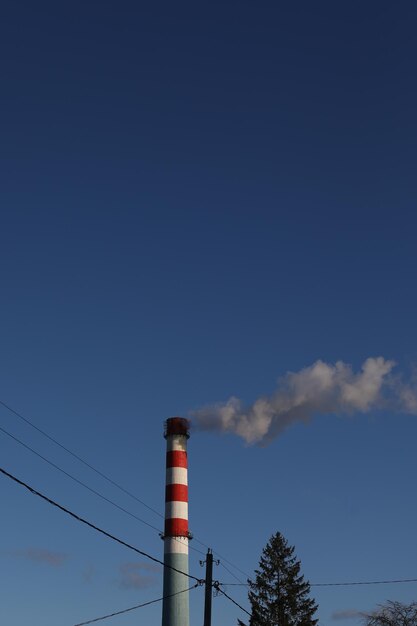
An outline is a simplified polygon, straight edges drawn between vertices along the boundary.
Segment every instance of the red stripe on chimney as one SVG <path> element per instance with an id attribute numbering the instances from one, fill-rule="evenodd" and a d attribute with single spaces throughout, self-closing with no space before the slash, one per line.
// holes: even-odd
<path id="1" fill-rule="evenodd" d="M 188 502 L 188 486 L 181 484 L 171 484 L 166 486 L 166 492 L 165 501 L 168 502 L 175 501 Z"/>
<path id="2" fill-rule="evenodd" d="M 164 532 L 165 536 L 181 536 L 188 537 L 188 520 L 179 518 L 171 518 L 165 520 L 165 530 Z"/>
<path id="3" fill-rule="evenodd" d="M 166 458 L 166 468 L 175 467 L 180 467 L 187 468 L 187 453 L 184 451 L 168 451 Z"/>

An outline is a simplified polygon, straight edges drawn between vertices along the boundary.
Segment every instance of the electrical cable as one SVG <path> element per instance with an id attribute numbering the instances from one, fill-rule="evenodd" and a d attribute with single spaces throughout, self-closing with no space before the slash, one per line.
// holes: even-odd
<path id="1" fill-rule="evenodd" d="M 387 584 L 396 583 L 417 582 L 417 579 L 403 579 L 399 580 L 380 581 L 360 582 L 336 583 L 317 583 L 310 586 L 337 586 L 360 585 Z M 252 617 L 251 613 L 242 606 L 231 597 L 227 593 L 221 589 L 220 585 L 225 584 L 217 582 L 213 584 L 213 585 L 217 592 L 218 592 L 224 596 L 235 605 L 244 612 L 248 615 Z"/>
<path id="2" fill-rule="evenodd" d="M 68 472 L 57 465 L 9 432 L 0 426 L 0 432 L 1 432 L 28 450 L 48 464 L 75 482 L 100 498 L 113 506 L 119 510 L 154 530 L 160 535 L 162 535 L 162 531 L 158 528 L 147 522 L 130 511 L 121 506 L 86 484 Z M 189 545 L 189 549 L 193 549 L 200 554 L 204 556 L 204 553 L 197 549 Z M 176 537 L 173 538 L 178 541 Z"/>
<path id="3" fill-rule="evenodd" d="M 232 563 L 219 553 L 217 551 L 213 551 L 213 554 L 218 556 L 221 559 L 227 563 L 232 567 L 238 571 L 242 574 L 247 578 L 250 578 L 250 575 L 246 572 L 241 569 Z M 232 574 L 237 580 L 239 580 L 236 576 Z"/>
<path id="4" fill-rule="evenodd" d="M 218 557 L 225 562 L 248 578 L 250 578 L 249 574 L 248 574 L 241 569 L 237 566 L 232 563 L 216 550 L 213 550 L 213 555 Z M 197 538 L 198 537 L 193 536 L 194 541 L 195 541 L 206 548 L 207 549 L 211 549 L 210 546 L 209 546 Z M 230 570 L 227 570 L 232 576 L 241 582 L 239 578 L 234 575 Z"/>
<path id="5" fill-rule="evenodd" d="M 331 583 L 313 583 L 309 585 L 312 587 L 324 587 L 345 586 L 368 585 L 394 584 L 408 583 L 417 582 L 417 578 L 413 579 L 402 579 L 392 580 L 370 581 L 349 582 Z"/>
<path id="6" fill-rule="evenodd" d="M 98 469 L 50 435 L 27 418 L 0 399 L 0 404 L 9 411 L 35 430 L 59 447 L 121 491 L 163 519 L 165 518 L 161 513 L 147 504 L 142 500 Z M 250 576 L 244 572 L 217 552 L 213 553 L 221 558 L 243 574 L 248 577 Z M 133 516 L 138 520 L 157 531 L 161 535 L 161 530 L 142 520 L 136 516 Z M 204 553 L 193 546 L 189 545 L 189 549 L 204 556 Z M 193 535 L 193 540 L 208 549 L 209 547 Z M 67 475 L 80 484 L 91 490 L 91 489 L 76 479 L 72 477 L 67 472 Z M 40 457 L 61 471 L 66 473 L 43 457 Z M 99 495 L 117 507 L 121 508 L 103 496 Z M 4 432 L 13 438 L 8 432 Z M 26 444 L 19 442 L 26 447 Z M 35 450 L 30 450 L 36 454 Z M 130 515 L 134 515 L 127 511 L 126 511 Z"/>
<path id="7" fill-rule="evenodd" d="M 0 426 L 0 432 L 6 435 L 38 457 L 75 482 L 89 491 L 118 509 L 161 534 L 160 529 L 150 524 L 108 498 L 75 477 L 48 459 L 15 436 L 10 433 Z"/>
<path id="8" fill-rule="evenodd" d="M 235 565 L 227 559 L 221 554 L 215 550 L 213 550 L 213 555 L 218 557 L 225 562 L 248 578 L 250 578 L 249 574 L 248 574 Z M 193 540 L 201 545 L 207 549 L 212 549 L 208 545 L 193 535 Z M 228 570 L 231 575 L 238 580 L 240 580 L 233 573 Z M 190 548 L 195 550 L 201 554 L 205 555 L 205 554 L 198 550 L 190 547 Z"/>
<path id="9" fill-rule="evenodd" d="M 192 590 L 198 587 L 200 583 L 196 583 L 196 584 L 184 590 L 143 603 L 126 609 L 109 614 L 93 619 L 79 623 L 78 623 L 73 626 L 84 626 L 110 618 L 119 615 L 147 606 L 181 594 Z"/>
<path id="10" fill-rule="evenodd" d="M 244 583 L 229 569 L 224 564 L 220 559 L 220 565 L 232 576 L 237 580 L 240 585 L 246 585 L 246 583 Z"/>
<path id="11" fill-rule="evenodd" d="M 78 455 L 72 451 L 4 402 L 0 399 L 0 404 L 23 421 L 76 459 L 90 469 L 127 495 L 135 500 L 163 519 L 163 515 L 130 492 Z M 64 470 L 1 427 L 0 431 L 8 436 L 56 469 L 80 485 L 123 512 L 156 531 L 160 534 L 161 530 L 145 521 L 106 497 L 87 485 Z M 417 582 L 417 579 L 402 579 L 398 580 L 370 581 L 333 583 L 311 583 L 310 587 L 348 586 L 361 585 L 395 584 Z M 217 551 L 212 552 L 232 567 L 246 576 L 250 578 L 248 574 L 229 561 Z M 230 586 L 249 586 L 244 583 L 221 563 L 222 565 L 240 583 L 221 583 Z M 207 545 L 196 537 L 192 537 L 195 541 L 208 549 Z M 204 555 L 201 551 L 189 545 L 190 549 Z"/>
<path id="12" fill-rule="evenodd" d="M 214 586 L 215 586 L 216 590 L 223 595 L 244 612 L 251 617 L 251 624 L 258 624 L 258 626 L 261 626 L 259 621 L 256 620 L 249 611 L 248 611 L 222 590 L 219 585 L 222 584 L 217 582 Z"/>
<path id="13" fill-rule="evenodd" d="M 74 481 L 99 497 L 128 515 L 132 517 L 161 534 L 161 530 L 150 524 L 106 497 L 84 483 L 61 468 L 26 444 L 0 426 L 0 431 L 56 469 Z M 155 513 L 162 517 L 160 513 L 151 508 L 138 498 L 113 481 L 58 442 L 10 407 L 0 400 L 0 404 L 9 410 L 74 457 L 107 480 L 111 483 Z M 417 582 L 417 578 L 403 579 L 372 581 L 359 581 L 328 583 L 310 583 L 310 587 L 358 586 L 363 585 L 400 584 Z M 64 511 L 95 529 L 93 525 L 72 513 L 17 479 L 0 468 L 0 471 L 20 484 L 36 495 L 38 495 Z M 222 562 L 221 564 L 239 583 L 218 583 L 226 586 L 250 586 L 242 582 Z M 219 552 L 213 552 L 236 569 L 246 575 L 246 573 L 226 559 Z M 118 541 L 118 539 L 100 529 L 96 528 L 100 532 Z M 199 543 L 208 548 L 208 546 L 196 538 L 193 538 Z M 204 555 L 202 552 L 190 546 L 190 548 Z M 154 559 L 165 567 L 169 567 L 162 562 Z M 121 543 L 135 550 L 136 549 L 123 542 Z M 223 595 L 227 594 L 219 589 Z M 191 578 L 198 580 L 195 576 Z"/>
<path id="14" fill-rule="evenodd" d="M 165 518 L 161 513 L 144 502 L 144 501 L 99 470 L 87 461 L 72 451 L 46 432 L 34 424 L 34 423 L 0 399 L 0 404 L 35 430 L 97 474 L 124 493 L 163 519 Z M 57 466 L 43 457 L 28 446 L 2 429 L 5 434 L 15 439 L 17 442 L 26 447 L 45 461 L 103 499 L 132 516 L 149 527 L 155 530 L 160 534 L 162 534 L 161 530 L 143 520 L 106 498 L 77 479 L 73 477 Z M 194 551 L 204 556 L 202 551 L 189 545 L 189 549 Z M 203 545 L 201 541 L 195 540 Z"/>
<path id="15" fill-rule="evenodd" d="M 417 579 L 400 579 L 398 580 L 376 581 L 357 582 L 337 583 L 319 583 L 309 585 L 314 587 L 325 586 L 339 586 L 362 585 L 387 584 L 417 582 Z M 217 592 L 221 594 L 231 601 L 235 605 L 248 615 L 253 618 L 250 612 L 243 607 L 226 593 L 226 592 L 222 590 L 220 586 L 228 584 L 229 583 L 221 583 L 216 581 L 213 585 Z M 235 583 L 230 583 L 230 585 L 238 585 Z"/>
<path id="16" fill-rule="evenodd" d="M 231 561 L 227 559 L 221 554 L 217 551 L 213 549 L 213 555 L 219 557 L 221 561 L 225 561 L 227 563 L 242 574 L 247 578 L 250 578 L 249 574 L 248 574 L 240 568 L 232 563 Z M 235 578 L 241 582 L 238 577 L 228 570 L 231 575 Z M 199 543 L 203 543 L 200 540 Z M 223 566 L 224 568 L 224 563 Z"/>
<path id="17" fill-rule="evenodd" d="M 188 573 L 182 571 L 170 565 L 166 564 L 158 558 L 154 557 L 106 531 L 90 522 L 37 490 L 0 467 L 0 472 L 18 484 L 26 489 L 31 493 L 39 497 L 48 503 L 62 511 L 73 518 L 108 538 L 149 559 L 163 566 L 164 567 L 181 574 L 195 581 L 199 584 L 204 584 L 204 581 Z"/>
<path id="18" fill-rule="evenodd" d="M 324 583 L 309 583 L 310 587 L 324 587 L 347 586 L 372 585 L 391 584 L 397 584 L 412 583 L 417 582 L 417 578 L 413 578 L 411 579 L 395 579 L 391 580 L 369 581 L 358 581 L 346 582 Z M 225 586 L 244 586 L 248 587 L 250 585 L 247 583 L 236 583 L 222 582 L 218 584 Z"/>
<path id="19" fill-rule="evenodd" d="M 72 456 L 80 462 L 127 495 L 138 502 L 163 519 L 165 518 L 160 512 L 147 504 L 142 500 L 91 464 L 50 435 L 27 418 L 0 399 L 0 405 L 1 405 L 16 416 L 56 445 Z M 229 564 L 232 567 L 244 575 L 249 578 L 249 575 L 216 551 L 212 552 Z M 210 547 L 193 535 L 193 540 L 208 549 Z M 188 548 L 204 556 L 204 553 L 190 545 Z M 154 529 L 156 528 L 145 522 L 144 523 Z M 162 532 L 158 529 L 156 529 L 160 533 Z M 139 521 L 143 521 L 138 518 Z"/>
<path id="20" fill-rule="evenodd" d="M 225 592 L 220 588 L 221 583 L 216 582 L 218 583 L 213 584 L 216 590 L 227 598 L 234 604 L 248 615 L 251 616 L 251 613 L 248 611 L 238 603 Z"/>
<path id="21" fill-rule="evenodd" d="M 137 497 L 137 496 L 126 489 L 81 457 L 59 442 L 59 441 L 37 426 L 27 418 L 4 402 L 0 398 L 0 404 L 35 430 L 44 436 L 56 445 L 72 456 L 80 462 L 127 495 L 141 504 L 158 516 L 162 518 L 164 517 L 160 512 L 153 508 Z"/>

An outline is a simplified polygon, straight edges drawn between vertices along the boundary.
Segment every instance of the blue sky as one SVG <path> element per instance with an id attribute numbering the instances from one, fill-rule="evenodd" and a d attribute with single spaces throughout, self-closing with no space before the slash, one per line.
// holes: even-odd
<path id="1" fill-rule="evenodd" d="M 145 7 L 132 2 L 5 3 L 0 12 L 0 45 L 2 54 L 0 175 L 1 289 L 0 398 L 158 511 L 164 508 L 164 418 L 236 396 L 249 404 L 275 389 L 278 378 L 322 360 L 331 364 L 342 359 L 357 371 L 368 356 L 396 360 L 395 372 L 410 380 L 416 360 L 416 167 L 415 6 L 412 2 L 272 3 L 155 3 Z M 280 529 L 294 546 L 311 583 L 417 578 L 415 535 L 417 508 L 414 496 L 416 416 L 391 408 L 341 416 L 318 414 L 308 425 L 296 424 L 267 447 L 249 446 L 233 435 L 194 433 L 190 441 L 190 526 L 196 536 L 250 576 L 270 535 Z M 25 622 L 68 625 L 159 597 L 162 572 L 144 569 L 135 555 L 91 532 L 2 477 L 2 533 L 0 557 L 4 593 L 0 621 L 16 626 Z M 95 523 L 156 556 L 162 557 L 162 544 L 156 532 L 105 503 L 0 434 L 2 466 Z M 67 471 L 158 528 L 162 519 L 121 494 L 0 406 L 0 425 Z M 331 625 L 334 612 L 368 610 L 387 599 L 415 600 L 415 584 L 367 587 L 313 588 L 322 624 Z M 116 624 L 160 624 L 161 607 L 157 605 L 112 620 Z M 223 626 L 245 616 L 220 596 L 214 600 L 214 620 Z M 203 591 L 192 592 L 192 624 L 202 620 Z M 229 587 L 229 593 L 247 607 L 245 588 Z M 220 581 L 238 582 L 221 565 L 214 572 Z M 190 570 L 200 576 L 199 552 L 191 551 Z M 225 563 L 240 579 L 246 576 Z M 358 618 L 338 623 L 357 625 Z"/>

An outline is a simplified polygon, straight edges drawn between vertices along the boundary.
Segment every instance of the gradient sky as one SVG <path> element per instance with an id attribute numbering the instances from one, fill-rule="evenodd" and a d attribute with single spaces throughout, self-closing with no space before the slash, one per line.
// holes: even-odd
<path id="1" fill-rule="evenodd" d="M 1 308 L 0 399 L 161 512 L 164 498 L 163 419 L 235 395 L 248 403 L 274 390 L 277 378 L 321 359 L 331 363 L 341 359 L 358 369 L 366 357 L 382 355 L 397 362 L 396 371 L 409 379 L 416 361 L 417 93 L 415 77 L 417 8 L 414 2 L 275 2 L 153 3 L 90 1 L 65 3 L 4 0 L 0 11 L 1 82 L 0 203 Z M 416 417 L 387 410 L 345 417 L 317 415 L 309 425 L 296 425 L 267 447 L 247 446 L 235 436 L 194 433 L 190 441 L 190 526 L 195 535 L 243 571 L 224 563 L 242 581 L 255 567 L 269 536 L 279 529 L 294 546 L 310 583 L 417 578 Z M 161 570 L 145 569 L 143 560 L 65 516 L 3 477 L 0 558 L 2 589 L 0 623 L 67 626 L 160 596 Z M 1 466 L 109 531 L 160 558 L 163 546 L 156 532 L 105 503 L 0 433 Z M 0 425 L 60 466 L 154 526 L 162 519 L 121 494 L 0 406 Z M 416 600 L 416 584 L 359 587 L 312 588 L 322 625 L 332 626 L 334 612 L 370 610 L 385 599 Z M 103 623 L 160 625 L 160 604 Z M 227 626 L 245 615 L 222 597 L 214 599 L 213 624 Z M 202 623 L 203 590 L 192 591 L 192 625 Z M 229 594 L 248 607 L 245 588 L 228 587 Z M 191 552 L 190 572 L 202 575 L 199 552 Z M 214 568 L 217 580 L 238 582 L 221 566 Z M 339 624 L 357 626 L 358 617 Z"/>

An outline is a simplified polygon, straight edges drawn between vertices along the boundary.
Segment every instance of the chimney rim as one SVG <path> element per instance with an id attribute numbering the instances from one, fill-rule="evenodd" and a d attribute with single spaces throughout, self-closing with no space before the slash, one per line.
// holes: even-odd
<path id="1" fill-rule="evenodd" d="M 164 425 L 164 437 L 166 438 L 173 435 L 183 435 L 188 439 L 190 436 L 190 420 L 179 416 L 175 416 L 169 418 L 165 420 Z"/>

